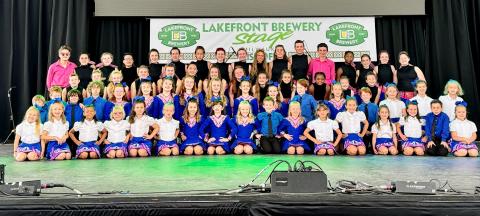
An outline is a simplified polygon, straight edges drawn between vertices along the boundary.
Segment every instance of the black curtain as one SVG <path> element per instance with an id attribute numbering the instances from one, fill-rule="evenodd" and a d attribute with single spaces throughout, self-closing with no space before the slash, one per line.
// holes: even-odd
<path id="1" fill-rule="evenodd" d="M 138 18 L 132 17 L 126 18 L 96 17 L 91 20 L 89 52 L 91 53 L 91 59 L 96 62 L 100 62 L 101 53 L 106 52 L 111 52 L 114 56 L 114 64 L 118 66 L 122 66 L 123 54 L 127 52 L 133 53 L 134 57 L 135 65 L 148 64 L 149 38 L 150 27 L 149 22 L 146 18 Z"/>
<path id="2" fill-rule="evenodd" d="M 31 104 L 31 98 L 36 94 L 45 92 L 46 78 L 48 66 L 58 58 L 57 49 L 63 44 L 67 44 L 73 47 L 72 60 L 76 62 L 78 51 L 87 48 L 88 31 L 89 27 L 88 23 L 93 11 L 93 0 L 1 0 L 0 5 L 2 16 L 0 23 L 1 34 L 0 39 L 2 54 L 0 61 L 2 77 L 0 81 L 0 114 L 0 138 L 4 138 L 10 132 L 9 117 L 9 108 L 7 92 L 10 87 L 15 86 L 16 88 L 12 90 L 12 98 L 15 123 L 19 124 L 23 117 L 25 111 Z"/>

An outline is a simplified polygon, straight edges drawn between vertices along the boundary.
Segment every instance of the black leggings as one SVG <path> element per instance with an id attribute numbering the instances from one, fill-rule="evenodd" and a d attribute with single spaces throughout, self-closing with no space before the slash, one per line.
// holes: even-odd
<path id="1" fill-rule="evenodd" d="M 432 145 L 430 148 L 426 148 L 426 153 L 431 156 L 447 156 L 449 152 L 448 153 L 448 149 L 445 146 L 441 145 L 441 139 L 437 137 L 436 136 L 433 140 L 433 141 L 435 144 L 436 145 Z"/>
<path id="2" fill-rule="evenodd" d="M 262 151 L 262 153 L 269 154 L 277 154 L 281 153 L 281 147 L 279 139 L 278 139 L 275 137 L 268 137 L 262 136 L 260 139 L 260 144 Z"/>

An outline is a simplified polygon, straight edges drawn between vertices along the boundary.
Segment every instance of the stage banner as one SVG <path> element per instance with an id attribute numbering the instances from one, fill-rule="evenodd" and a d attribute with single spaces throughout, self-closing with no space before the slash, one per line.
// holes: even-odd
<path id="1" fill-rule="evenodd" d="M 262 49 L 266 51 L 268 60 L 272 61 L 275 45 L 283 44 L 289 56 L 295 53 L 294 44 L 295 40 L 304 40 L 307 51 L 314 59 L 317 55 L 316 46 L 320 43 L 326 43 L 329 48 L 328 57 L 337 62 L 344 62 L 343 55 L 345 51 L 353 51 L 355 55 L 355 61 L 360 61 L 360 56 L 365 53 L 370 55 L 374 62 L 377 58 L 374 17 L 326 17 L 284 18 L 262 18 L 204 18 L 166 19 L 160 18 L 150 19 L 150 47 L 160 50 L 160 61 L 164 63 L 170 60 L 169 50 L 173 47 L 181 48 L 183 62 L 189 62 L 194 60 L 194 51 L 197 45 L 203 46 L 206 50 L 205 60 L 214 60 L 214 53 L 217 48 L 221 47 L 225 49 L 230 62 L 236 61 L 237 57 L 232 51 L 242 47 L 248 50 L 248 62 L 252 61 L 255 50 Z"/>

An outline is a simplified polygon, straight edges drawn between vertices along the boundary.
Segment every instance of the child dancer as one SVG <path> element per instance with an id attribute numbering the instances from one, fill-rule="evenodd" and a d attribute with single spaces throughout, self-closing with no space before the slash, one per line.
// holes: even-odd
<path id="1" fill-rule="evenodd" d="M 194 98 L 190 98 L 187 103 L 183 115 L 180 119 L 180 124 L 181 132 L 180 132 L 182 143 L 180 147 L 180 152 L 182 152 L 186 155 L 202 155 L 206 149 L 206 144 L 202 141 L 199 129 L 202 124 L 202 117 L 200 113 L 199 102 Z"/>
<path id="2" fill-rule="evenodd" d="M 342 138 L 342 134 L 339 128 L 338 122 L 333 120 L 329 119 L 329 111 L 328 107 L 324 104 L 318 104 L 316 111 L 316 117 L 318 118 L 312 121 L 308 122 L 307 127 L 304 132 L 304 136 L 305 136 L 311 141 L 315 144 L 314 154 L 321 155 L 325 155 L 327 154 L 331 156 L 335 155 L 335 149 Z M 315 133 L 315 137 L 311 136 L 310 133 L 313 129 Z M 336 138 L 334 143 L 334 136 L 333 131 L 336 132 Z"/>
<path id="3" fill-rule="evenodd" d="M 366 76 L 366 84 L 370 91 L 371 91 L 372 97 L 370 100 L 372 103 L 378 104 L 379 102 L 380 97 L 381 89 L 378 85 L 376 76 L 373 72 L 369 72 Z"/>
<path id="4" fill-rule="evenodd" d="M 258 106 L 259 108 L 258 102 L 256 98 L 252 96 L 251 91 L 251 85 L 248 77 L 243 77 L 241 82 L 240 85 L 240 89 L 241 93 L 239 97 L 235 98 L 234 103 L 233 112 L 234 114 L 238 113 L 239 105 L 242 101 L 246 101 L 250 103 L 253 114 L 253 115 L 257 115 L 258 113 Z"/>
<path id="5" fill-rule="evenodd" d="M 219 79 L 212 79 L 209 83 L 210 86 L 208 87 L 206 96 L 205 100 L 206 110 L 205 108 L 205 113 L 211 113 L 214 103 L 214 101 L 221 101 L 223 104 L 225 111 L 225 113 L 229 116 L 230 116 L 232 111 L 231 108 L 230 104 L 226 96 L 222 93 L 222 89 L 221 85 L 222 81 Z"/>
<path id="6" fill-rule="evenodd" d="M 307 93 L 306 91 L 308 88 L 308 81 L 304 79 L 301 79 L 297 81 L 296 87 L 297 95 L 293 97 L 292 101 L 296 101 L 300 103 L 301 107 L 301 111 L 302 115 L 307 122 L 312 120 L 314 119 L 314 115 L 317 103 L 314 98 L 314 97 Z"/>
<path id="7" fill-rule="evenodd" d="M 377 122 L 372 126 L 372 147 L 375 154 L 385 155 L 389 154 L 394 155 L 398 154 L 397 145 L 396 128 L 390 120 L 389 115 L 390 115 L 388 107 L 386 105 L 382 105 L 379 109 Z"/>
<path id="8" fill-rule="evenodd" d="M 223 114 L 225 105 L 221 98 L 217 96 L 212 98 L 212 114 L 205 121 L 200 128 L 200 132 L 203 139 L 208 145 L 207 152 L 210 155 L 216 154 L 221 155 L 228 153 L 230 151 L 229 144 L 233 137 L 236 133 L 236 127 L 235 125 L 228 116 Z"/>
<path id="9" fill-rule="evenodd" d="M 330 95 L 330 99 L 329 101 L 325 103 L 329 108 L 330 113 L 330 117 L 331 119 L 335 119 L 338 113 L 345 111 L 345 106 L 346 100 L 344 97 L 342 89 L 341 84 L 335 82 L 332 86 L 332 90 Z"/>
<path id="10" fill-rule="evenodd" d="M 444 91 L 444 95 L 439 97 L 439 99 L 442 103 L 443 107 L 443 112 L 447 114 L 451 122 L 455 119 L 455 114 L 456 102 L 463 101 L 461 97 L 464 93 L 463 89 L 458 81 L 454 80 L 449 80 L 445 86 Z"/>
<path id="11" fill-rule="evenodd" d="M 410 98 L 410 102 L 415 100 L 418 105 L 418 112 L 419 116 L 423 119 L 427 114 L 431 112 L 430 105 L 430 104 L 433 99 L 429 97 L 426 93 L 427 89 L 427 85 L 426 81 L 420 80 L 418 80 L 415 85 L 416 89 L 416 96 L 411 99 Z"/>
<path id="12" fill-rule="evenodd" d="M 125 113 L 130 113 L 130 112 L 132 108 L 132 104 L 128 102 L 126 98 L 126 94 L 124 86 L 121 84 L 116 84 L 114 88 L 113 97 L 112 97 L 106 102 L 104 110 L 104 120 L 110 120 L 110 114 L 114 106 L 119 105 L 123 107 L 125 111 Z"/>
<path id="13" fill-rule="evenodd" d="M 267 96 L 268 88 L 269 85 L 268 84 L 269 81 L 266 73 L 261 71 L 262 72 L 259 72 L 257 77 L 257 81 L 252 90 L 254 97 L 258 98 L 257 99 L 257 101 L 263 101 L 266 96 Z"/>
<path id="14" fill-rule="evenodd" d="M 101 122 L 97 122 L 95 118 L 95 109 L 92 104 L 84 108 L 84 117 L 83 121 L 79 122 L 75 122 L 74 127 L 69 131 L 69 135 L 73 142 L 78 146 L 76 152 L 76 157 L 79 159 L 96 159 L 100 158 L 100 149 L 99 145 L 103 142 L 106 134 L 102 134 L 99 140 L 99 132 L 103 132 L 103 125 Z M 79 131 L 79 138 L 77 139 L 74 133 Z"/>
<path id="15" fill-rule="evenodd" d="M 163 156 L 171 156 L 169 155 L 177 156 L 179 153 L 179 148 L 177 144 L 177 138 L 179 134 L 179 122 L 173 118 L 174 111 L 174 107 L 173 103 L 167 103 L 163 108 L 163 117 L 157 121 L 157 125 L 161 126 L 158 131 L 158 135 L 159 139 L 157 142 L 157 154 Z"/>
<path id="16" fill-rule="evenodd" d="M 455 119 L 450 124 L 450 129 L 452 140 L 450 148 L 455 156 L 460 157 L 470 156 L 471 157 L 478 157 L 478 148 L 475 142 L 477 135 L 477 128 L 475 124 L 467 119 L 467 103 L 463 101 L 461 102 L 457 102 L 457 105 L 455 109 Z"/>
<path id="17" fill-rule="evenodd" d="M 115 106 L 111 112 L 110 117 L 112 120 L 104 122 L 104 128 L 103 133 L 108 135 L 107 139 L 103 142 L 105 143 L 105 148 L 104 152 L 108 158 L 112 159 L 115 158 L 123 158 L 128 156 L 127 145 L 130 137 L 129 136 L 128 131 L 130 131 L 130 125 L 126 119 L 125 121 L 125 113 L 123 107 L 119 106 Z"/>
<path id="18" fill-rule="evenodd" d="M 96 117 L 98 121 L 103 122 L 104 120 L 104 113 L 105 105 L 107 102 L 107 100 L 100 96 L 100 92 L 104 91 L 103 90 L 103 82 L 99 81 L 93 81 L 89 83 L 87 88 L 89 93 L 91 96 L 87 98 L 84 99 L 84 104 L 86 105 L 90 104 L 94 105 L 96 113 Z"/>
<path id="19" fill-rule="evenodd" d="M 67 120 L 69 123 L 69 130 L 73 127 L 76 122 L 82 121 L 83 117 L 83 110 L 80 104 L 79 105 L 79 100 L 81 96 L 81 92 L 75 89 L 73 89 L 69 91 L 67 95 L 68 99 L 68 103 L 65 108 L 65 116 Z"/>
<path id="20" fill-rule="evenodd" d="M 210 85 L 211 80 L 216 79 L 222 80 L 221 81 L 222 93 L 226 88 L 227 90 L 228 85 L 225 79 L 225 78 L 222 77 L 220 73 L 220 69 L 217 66 L 213 65 L 212 65 L 209 70 L 209 74 L 207 79 L 203 80 L 203 90 L 206 94 L 208 92 L 208 88 Z"/>
<path id="21" fill-rule="evenodd" d="M 139 156 L 142 157 L 146 157 L 151 155 L 151 151 L 152 145 L 151 139 L 158 133 L 159 127 L 156 122 L 153 118 L 146 115 L 145 104 L 142 97 L 134 98 L 134 105 L 131 113 L 128 119 L 130 126 L 130 142 L 128 146 L 128 155 L 131 157 L 135 157 Z M 151 127 L 154 129 L 149 133 Z"/>
<path id="22" fill-rule="evenodd" d="M 68 129 L 69 125 L 65 118 L 64 113 L 64 105 L 60 102 L 54 102 L 50 107 L 48 121 L 44 125 L 42 135 L 42 139 L 48 142 L 47 145 L 47 160 L 67 160 L 71 159 L 71 152 L 68 145 L 66 141 L 68 137 Z"/>
<path id="23" fill-rule="evenodd" d="M 274 110 L 279 113 L 286 117 L 287 115 L 288 117 L 288 110 L 289 104 L 285 102 L 281 96 L 277 87 L 273 85 L 269 85 L 268 88 L 267 96 L 271 97 L 273 99 L 274 105 Z M 265 112 L 265 109 L 261 105 L 259 112 Z"/>
<path id="24" fill-rule="evenodd" d="M 321 72 L 319 72 L 315 74 L 315 82 L 314 82 L 310 85 L 309 90 L 310 94 L 314 96 L 315 100 L 319 101 L 320 100 L 324 100 L 328 98 L 328 94 L 330 91 L 330 86 L 325 83 L 325 74 Z"/>
<path id="25" fill-rule="evenodd" d="M 238 106 L 238 111 L 235 120 L 236 125 L 237 129 L 236 138 L 230 148 L 233 149 L 234 153 L 238 155 L 239 154 L 252 154 L 258 148 L 252 139 L 256 131 L 255 126 L 255 117 L 252 111 L 252 107 L 248 101 L 241 101 Z"/>
<path id="26" fill-rule="evenodd" d="M 450 137 L 449 123 L 450 123 L 448 115 L 442 112 L 442 102 L 438 100 L 433 100 L 431 103 L 431 110 L 433 111 L 425 116 L 425 135 L 427 138 L 427 144 L 425 152 L 432 156 L 447 156 L 450 149 L 449 145 L 447 143 Z"/>
<path id="27" fill-rule="evenodd" d="M 113 91 L 115 87 L 117 84 L 121 84 L 125 89 L 125 92 L 129 93 L 129 88 L 127 84 L 124 82 L 122 82 L 123 78 L 122 72 L 116 69 L 110 73 L 109 79 L 109 83 L 105 89 L 104 88 L 104 92 L 103 97 L 106 99 L 113 97 Z M 127 94 L 127 99 L 130 95 Z"/>
<path id="28" fill-rule="evenodd" d="M 336 117 L 336 121 L 342 124 L 342 129 L 344 141 L 344 148 L 348 155 L 354 156 L 358 154 L 359 155 L 365 155 L 366 151 L 366 148 L 362 138 L 366 133 L 368 128 L 369 124 L 363 112 L 357 111 L 357 104 L 355 98 L 348 98 L 346 102 L 346 111 L 339 113 Z M 363 123 L 363 128 L 361 131 L 361 123 Z"/>
<path id="29" fill-rule="evenodd" d="M 45 152 L 45 145 L 44 141 L 40 139 L 43 126 L 40 121 L 40 112 L 36 108 L 32 106 L 26 112 L 23 122 L 17 126 L 15 130 L 16 134 L 14 142 L 14 157 L 16 161 L 34 161 L 42 159 Z"/>
<path id="30" fill-rule="evenodd" d="M 153 87 L 151 82 L 147 80 L 146 81 L 142 81 L 140 85 L 141 95 L 144 99 L 146 106 L 146 111 L 147 115 L 152 117 L 155 118 L 159 118 L 160 114 L 159 105 L 160 107 L 160 98 L 158 97 L 153 96 Z"/>
<path id="31" fill-rule="evenodd" d="M 161 89 L 158 95 L 156 96 L 160 99 L 158 105 L 158 110 L 163 110 L 163 106 L 168 103 L 173 103 L 174 101 L 173 99 L 175 94 L 174 93 L 173 79 L 171 77 L 167 77 L 162 80 L 162 79 L 158 81 L 161 85 L 162 83 Z M 163 117 L 163 113 L 161 112 L 160 111 L 158 117 L 161 118 Z"/>
<path id="32" fill-rule="evenodd" d="M 155 81 L 149 75 L 149 69 L 147 66 L 143 65 L 142 65 L 138 67 L 137 73 L 138 77 L 131 85 L 131 98 L 133 98 L 138 95 L 142 95 L 140 93 L 140 86 L 142 82 L 147 82 L 145 81 L 151 82 L 152 88 L 152 95 L 156 96 L 157 88 Z M 152 65 L 156 65 L 158 64 L 154 64 Z M 157 76 L 157 80 L 158 82 L 158 78 Z"/>
<path id="33" fill-rule="evenodd" d="M 305 141 L 307 137 L 303 135 L 307 124 L 305 120 L 302 116 L 300 102 L 292 101 L 289 106 L 288 117 L 282 120 L 278 128 L 280 134 L 285 140 L 282 147 L 282 151 L 290 155 L 297 154 L 302 155 L 305 151 L 309 152 L 310 148 Z"/>
<path id="34" fill-rule="evenodd" d="M 69 91 L 74 89 L 79 91 L 80 93 L 79 97 L 80 96 L 79 100 L 81 103 L 86 96 L 86 91 L 83 87 L 79 86 L 80 82 L 80 80 L 77 74 L 75 73 L 74 73 L 70 75 L 69 80 L 69 86 L 63 89 L 62 92 L 62 99 L 63 101 L 67 101 L 67 94 Z"/>
<path id="35" fill-rule="evenodd" d="M 355 94 L 355 89 L 352 87 L 350 82 L 349 81 L 348 77 L 344 76 L 342 76 L 339 81 L 340 84 L 342 88 L 344 98 L 346 98 L 348 96 L 353 97 Z"/>
<path id="36" fill-rule="evenodd" d="M 395 84 L 389 84 L 386 88 L 386 94 L 387 98 L 384 100 L 380 102 L 379 106 L 386 105 L 388 108 L 390 112 L 390 118 L 392 122 L 392 123 L 396 123 L 399 121 L 400 117 L 405 116 L 406 113 L 405 108 L 405 103 L 399 99 L 398 90 Z"/>
<path id="37" fill-rule="evenodd" d="M 270 97 L 266 97 L 263 102 L 263 106 L 266 111 L 258 114 L 256 123 L 258 133 L 254 136 L 260 140 L 260 145 L 262 149 L 263 153 L 271 154 L 273 153 L 278 155 L 281 151 L 281 146 L 279 140 L 279 136 L 276 136 L 278 127 L 280 123 L 284 117 L 279 113 L 274 110 L 274 99 Z"/>
<path id="38" fill-rule="evenodd" d="M 419 115 L 419 107 L 416 101 L 410 101 L 407 106 L 407 117 L 402 117 L 397 125 L 397 132 L 402 142 L 402 146 L 403 154 L 407 156 L 413 155 L 414 153 L 419 156 L 423 156 L 425 148 L 426 137 L 422 137 L 424 133 L 422 126 L 425 124 Z M 403 125 L 403 131 L 400 129 Z"/>
<path id="39" fill-rule="evenodd" d="M 358 110 L 364 113 L 368 122 L 369 122 L 369 126 L 366 134 L 363 138 L 363 140 L 368 152 L 373 149 L 371 145 L 372 143 L 372 131 L 371 129 L 373 125 L 377 122 L 378 105 L 374 103 L 371 102 L 372 94 L 369 88 L 365 87 L 360 89 L 360 96 L 362 100 L 362 103 L 358 106 Z"/>
<path id="40" fill-rule="evenodd" d="M 198 91 L 200 90 L 196 88 L 195 82 L 193 77 L 187 75 L 183 80 L 181 85 L 181 89 L 179 94 L 174 96 L 175 115 L 174 113 L 175 119 L 176 119 L 180 120 L 183 114 L 186 107 L 186 105 L 189 99 L 194 98 L 196 99 L 199 105 L 200 110 L 199 110 L 201 115 L 204 116 L 206 115 L 204 98 L 204 94 Z"/>
<path id="41" fill-rule="evenodd" d="M 293 81 L 292 74 L 289 70 L 283 70 L 281 76 L 281 81 L 279 87 L 280 92 L 282 96 L 282 97 L 286 103 L 290 103 L 288 102 L 293 98 L 295 94 Z"/>

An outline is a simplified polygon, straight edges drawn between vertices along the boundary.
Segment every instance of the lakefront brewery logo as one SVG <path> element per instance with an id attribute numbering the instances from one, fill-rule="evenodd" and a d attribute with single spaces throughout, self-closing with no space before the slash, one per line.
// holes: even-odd
<path id="1" fill-rule="evenodd" d="M 363 28 L 365 27 L 357 23 L 349 22 L 341 22 L 343 23 L 338 23 L 330 26 L 328 31 L 326 32 L 326 36 L 330 41 L 330 43 L 340 46 L 351 46 L 358 45 L 364 42 L 368 35 L 368 31 Z"/>
<path id="2" fill-rule="evenodd" d="M 182 48 L 191 46 L 196 44 L 196 43 L 200 38 L 200 34 L 195 27 L 190 25 L 184 24 L 172 24 L 166 26 L 162 28 L 160 32 L 158 32 L 158 38 L 163 45 L 170 47 L 177 47 Z"/>

